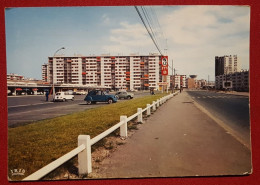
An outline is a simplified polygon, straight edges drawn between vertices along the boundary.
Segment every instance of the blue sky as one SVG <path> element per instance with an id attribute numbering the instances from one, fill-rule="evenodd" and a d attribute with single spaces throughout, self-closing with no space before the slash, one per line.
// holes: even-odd
<path id="1" fill-rule="evenodd" d="M 15 73 L 29 77 L 41 79 L 41 65 L 47 62 L 48 56 L 52 56 L 56 50 L 62 47 L 67 48 L 58 52 L 67 56 L 76 54 L 89 55 L 93 54 L 98 55 L 110 53 L 112 55 L 137 53 L 141 54 L 158 53 L 133 6 L 126 6 L 124 7 L 70 7 L 14 8 L 6 10 L 6 38 L 7 60 L 7 73 Z M 210 75 L 210 80 L 214 80 L 214 60 L 215 56 L 231 55 L 237 54 L 239 56 L 243 69 L 249 69 L 249 42 L 250 8 L 246 6 L 154 6 L 145 8 L 148 11 L 155 10 L 160 26 L 154 27 L 161 50 L 164 52 L 167 44 L 167 52 L 170 62 L 173 60 L 177 73 L 186 75 L 197 74 L 199 78 L 207 79 Z"/>

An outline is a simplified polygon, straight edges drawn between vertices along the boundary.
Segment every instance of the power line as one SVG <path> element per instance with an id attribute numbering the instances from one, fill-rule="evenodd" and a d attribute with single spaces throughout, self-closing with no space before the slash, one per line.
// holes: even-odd
<path id="1" fill-rule="evenodd" d="M 163 55 L 159 47 L 154 38 L 152 34 L 149 30 L 140 12 L 137 7 L 136 5 L 135 8 L 138 14 L 141 19 L 141 20 L 147 31 L 154 44 L 161 55 Z"/>
<path id="2" fill-rule="evenodd" d="M 141 6 L 141 8 L 145 17 L 146 20 L 149 26 L 151 33 L 152 34 L 155 41 L 158 46 L 159 46 L 155 33 L 153 30 L 153 28 L 150 23 L 152 21 L 149 20 L 149 16 L 146 10 L 144 9 L 146 8 Z"/>

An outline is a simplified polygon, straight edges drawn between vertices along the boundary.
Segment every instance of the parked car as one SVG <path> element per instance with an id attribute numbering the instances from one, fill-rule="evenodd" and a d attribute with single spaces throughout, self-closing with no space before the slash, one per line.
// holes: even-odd
<path id="1" fill-rule="evenodd" d="M 70 92 L 58 92 L 55 94 L 54 101 L 63 101 L 72 100 L 73 102 L 74 98 L 74 94 L 73 96 Z"/>
<path id="2" fill-rule="evenodd" d="M 78 95 L 86 95 L 86 92 L 84 91 L 76 91 L 75 94 Z"/>
<path id="3" fill-rule="evenodd" d="M 131 93 L 124 91 L 120 91 L 118 92 L 114 95 L 118 97 L 118 99 L 122 98 L 126 99 L 130 99 L 134 98 L 134 94 L 132 93 Z"/>
<path id="4" fill-rule="evenodd" d="M 91 104 L 91 103 L 95 104 L 97 102 L 107 102 L 109 104 L 117 102 L 117 99 L 115 95 L 111 95 L 105 92 L 106 91 L 98 90 L 93 90 L 89 92 L 86 96 L 84 100 L 87 104 Z"/>

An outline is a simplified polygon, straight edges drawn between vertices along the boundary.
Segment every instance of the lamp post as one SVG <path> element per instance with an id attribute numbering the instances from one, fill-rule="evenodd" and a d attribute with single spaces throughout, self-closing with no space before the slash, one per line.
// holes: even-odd
<path id="1" fill-rule="evenodd" d="M 53 98 L 53 102 L 55 97 L 55 93 L 54 80 L 54 63 L 53 65 L 53 69 L 52 82 L 52 86 Z M 53 56 L 53 64 L 54 62 L 54 58 L 58 51 L 63 50 L 61 49 L 65 49 L 65 47 L 62 47 L 57 50 L 55 52 Z"/>

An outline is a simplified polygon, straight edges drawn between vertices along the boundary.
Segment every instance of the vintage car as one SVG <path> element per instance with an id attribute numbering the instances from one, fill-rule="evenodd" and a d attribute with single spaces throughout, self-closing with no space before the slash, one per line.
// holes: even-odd
<path id="1" fill-rule="evenodd" d="M 54 101 L 63 101 L 72 100 L 73 102 L 74 98 L 74 95 L 70 94 L 72 93 L 66 92 L 58 92 L 55 94 Z"/>
<path id="2" fill-rule="evenodd" d="M 84 100 L 88 104 L 92 104 L 90 103 L 95 104 L 97 102 L 107 102 L 109 104 L 117 102 L 118 99 L 117 98 L 115 95 L 111 95 L 105 92 L 106 91 L 98 90 L 93 90 L 89 92 L 86 96 Z"/>
<path id="3" fill-rule="evenodd" d="M 114 95 L 118 97 L 118 99 L 122 98 L 126 99 L 130 99 L 134 98 L 134 94 L 132 93 L 131 93 L 124 91 L 120 91 L 118 92 Z"/>

